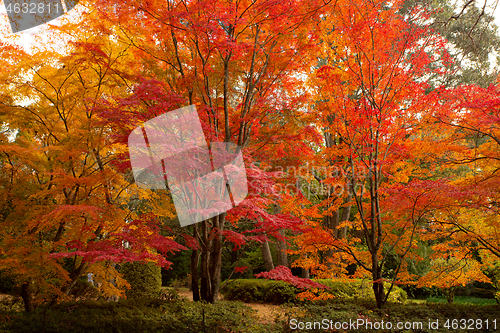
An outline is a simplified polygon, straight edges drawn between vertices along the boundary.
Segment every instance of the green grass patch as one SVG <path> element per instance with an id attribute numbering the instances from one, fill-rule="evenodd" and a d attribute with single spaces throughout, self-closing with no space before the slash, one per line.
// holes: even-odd
<path id="1" fill-rule="evenodd" d="M 426 304 L 427 302 L 427 300 L 423 299 L 407 299 L 406 303 L 411 304 Z"/>
<path id="2" fill-rule="evenodd" d="M 495 299 L 491 299 L 481 298 L 469 296 L 456 296 L 455 295 L 453 304 L 475 305 L 495 305 L 497 304 Z M 429 297 L 431 298 L 427 298 L 427 302 L 432 303 L 447 303 L 447 299 L 444 297 Z"/>

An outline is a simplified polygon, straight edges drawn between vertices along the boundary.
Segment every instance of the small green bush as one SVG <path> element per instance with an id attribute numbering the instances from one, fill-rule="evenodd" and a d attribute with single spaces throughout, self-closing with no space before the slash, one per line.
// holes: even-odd
<path id="1" fill-rule="evenodd" d="M 159 296 L 161 292 L 161 285 L 162 281 L 161 274 L 161 268 L 153 263 L 151 262 L 146 263 L 140 262 L 127 262 L 120 267 L 120 272 L 124 278 L 132 287 L 126 291 L 127 298 L 138 298 L 149 297 L 154 298 Z"/>
<path id="2" fill-rule="evenodd" d="M 260 279 L 237 279 L 228 282 L 221 291 L 225 299 L 230 300 L 237 300 L 245 302 L 259 302 L 277 304 L 281 304 L 294 301 L 297 294 L 301 290 L 285 282 Z"/>

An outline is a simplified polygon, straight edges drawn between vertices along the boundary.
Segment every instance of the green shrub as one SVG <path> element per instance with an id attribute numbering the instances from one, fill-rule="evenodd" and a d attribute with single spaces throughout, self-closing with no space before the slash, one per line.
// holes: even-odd
<path id="1" fill-rule="evenodd" d="M 470 295 L 471 296 L 481 298 L 494 299 L 496 291 L 493 289 L 488 289 L 475 287 L 471 290 Z"/>
<path id="2" fill-rule="evenodd" d="M 257 279 L 238 279 L 229 281 L 225 287 L 220 291 L 227 300 L 239 300 L 245 302 L 259 302 L 279 304 L 296 301 L 296 295 L 303 291 L 285 282 L 280 281 Z M 329 279 L 314 280 L 331 288 L 324 291 L 334 296 L 334 298 L 347 299 L 360 299 L 373 300 L 374 296 L 371 283 L 366 280 L 354 280 L 349 282 L 337 281 Z M 407 300 L 407 295 L 405 291 L 398 287 L 394 286 L 389 297 L 389 301 L 394 302 L 403 302 Z M 386 290 L 390 287 L 387 283 Z"/>
<path id="3" fill-rule="evenodd" d="M 230 280 L 221 291 L 225 299 L 230 300 L 237 300 L 245 302 L 260 302 L 276 304 L 281 304 L 294 301 L 297 294 L 301 290 L 285 282 L 260 279 L 238 279 L 236 280 Z"/>
<path id="4" fill-rule="evenodd" d="M 375 300 L 372 287 L 372 283 L 368 280 L 351 280 L 347 282 L 330 279 L 319 279 L 315 281 L 327 286 L 331 288 L 324 291 L 334 296 L 334 298 L 340 298 L 344 299 L 348 298 L 359 299 L 364 299 Z M 388 299 L 391 302 L 405 302 L 407 299 L 407 293 L 401 288 L 395 285 L 394 284 Z M 390 284 L 386 282 L 384 285 L 386 293 L 389 290 Z"/>
<path id="5" fill-rule="evenodd" d="M 161 274 L 161 268 L 153 263 L 149 262 L 148 263 L 136 262 L 127 262 L 120 267 L 120 272 L 124 278 L 131 286 L 131 288 L 127 290 L 126 294 L 127 298 L 158 297 L 161 291 L 161 285 L 162 281 Z"/>
<path id="6" fill-rule="evenodd" d="M 6 270 L 0 270 L 0 292 L 5 293 L 14 293 L 16 290 L 15 277 L 12 275 Z"/>

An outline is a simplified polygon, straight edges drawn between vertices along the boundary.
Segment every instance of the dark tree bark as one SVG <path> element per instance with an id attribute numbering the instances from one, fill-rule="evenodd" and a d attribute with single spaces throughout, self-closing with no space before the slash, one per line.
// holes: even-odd
<path id="1" fill-rule="evenodd" d="M 323 218 L 323 222 L 326 228 L 327 228 L 332 231 L 330 232 L 333 234 L 334 238 L 337 238 L 338 231 L 337 229 L 339 221 L 339 212 L 338 210 L 334 212 L 333 211 L 332 215 L 324 216 Z M 328 251 L 327 249 L 326 255 L 327 259 L 332 257 L 334 252 L 333 249 L 329 249 Z M 327 266 L 331 268 L 332 264 L 330 261 Z"/>
<path id="2" fill-rule="evenodd" d="M 349 206 L 344 206 L 342 210 L 342 214 L 340 220 L 340 224 L 341 224 L 348 221 L 350 216 L 351 209 L 351 205 L 347 205 Z M 346 238 L 347 232 L 347 226 L 342 226 L 338 231 L 337 238 L 342 239 Z M 344 202 L 345 204 L 351 201 L 352 199 L 352 193 L 349 192 L 348 196 L 345 198 Z"/>
<path id="3" fill-rule="evenodd" d="M 224 213 L 213 218 L 215 233 L 213 241 L 211 269 L 210 271 L 211 279 L 211 292 L 209 301 L 212 303 L 216 302 L 218 298 L 219 291 L 221 279 L 221 272 L 222 250 L 222 232 L 224 228 L 225 217 L 225 213 Z"/>
<path id="4" fill-rule="evenodd" d="M 303 268 L 301 268 L 301 277 L 304 278 L 309 278 L 309 269 Z M 306 257 L 307 259 L 307 254 L 305 255 Z"/>
<path id="5" fill-rule="evenodd" d="M 273 260 L 270 249 L 268 240 L 266 240 L 262 243 L 261 244 L 261 249 L 263 257 L 264 264 L 266 271 L 270 271 L 270 270 L 274 269 L 274 265 Z"/>
<path id="6" fill-rule="evenodd" d="M 34 310 L 33 299 L 33 294 L 32 285 L 31 281 L 24 281 L 21 287 L 21 296 L 24 302 L 24 307 L 26 312 L 31 312 Z"/>
<path id="7" fill-rule="evenodd" d="M 202 242 L 201 241 L 202 246 L 201 261 L 200 265 L 201 277 L 200 295 L 202 300 L 209 301 L 211 292 L 210 289 L 211 284 L 210 283 L 209 268 L 210 252 L 210 247 L 208 235 L 207 221 L 202 221 L 202 228 L 201 232 Z"/>
<path id="8" fill-rule="evenodd" d="M 373 281 L 373 288 L 377 306 L 378 309 L 382 308 L 386 300 L 385 297 L 384 287 L 382 279 L 382 271 L 378 264 L 378 258 L 374 258 L 378 255 L 377 254 L 373 255 L 372 254 L 372 259 L 373 269 L 372 273 Z"/>
<path id="9" fill-rule="evenodd" d="M 224 229 L 225 217 L 225 213 L 201 222 L 201 229 L 199 233 L 196 226 L 194 230 L 195 235 L 198 239 L 200 246 L 200 250 L 193 251 L 191 258 L 192 290 L 193 294 L 193 300 L 203 300 L 212 303 L 217 302 L 221 281 L 222 253 L 222 232 Z M 201 280 L 198 286 L 198 276 Z M 209 234 L 209 230 L 213 231 Z"/>
<path id="10" fill-rule="evenodd" d="M 276 247 L 277 245 L 277 262 L 278 266 L 283 266 L 288 267 L 288 260 L 286 251 L 287 249 L 285 240 L 277 240 Z M 284 237 L 285 235 L 285 230 L 282 229 L 278 232 Z"/>
<path id="11" fill-rule="evenodd" d="M 200 293 L 198 280 L 199 280 L 198 270 L 199 262 L 199 255 L 198 250 L 192 250 L 191 257 L 191 268 L 190 266 L 191 274 L 191 290 L 193 294 L 193 301 L 200 301 Z"/>

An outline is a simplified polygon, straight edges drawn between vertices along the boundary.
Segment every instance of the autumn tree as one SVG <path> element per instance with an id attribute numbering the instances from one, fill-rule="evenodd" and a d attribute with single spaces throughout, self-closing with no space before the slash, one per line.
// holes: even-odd
<path id="1" fill-rule="evenodd" d="M 396 251 L 399 269 L 404 272 L 404 258 L 415 244 L 419 224 L 422 220 L 411 215 L 393 216 L 388 209 L 389 191 L 392 187 L 407 183 L 418 170 L 418 161 L 409 156 L 413 145 L 417 145 L 413 139 L 418 132 L 422 115 L 428 112 L 428 104 L 434 95 L 426 95 L 425 74 L 447 70 L 443 65 L 450 60 L 444 48 L 444 42 L 439 36 L 427 34 L 427 28 L 408 23 L 428 18 L 428 14 L 422 10 L 411 11 L 411 18 L 398 15 L 401 3 L 370 2 L 369 4 L 350 1 L 348 5 L 340 7 L 322 23 L 323 60 L 312 81 L 317 93 L 315 108 L 327 140 L 331 142 L 323 151 L 325 158 L 348 170 L 348 176 L 338 179 L 338 175 L 327 174 L 322 183 L 343 183 L 356 208 L 354 220 L 342 225 L 336 225 L 342 229 L 347 224 L 351 231 L 347 239 L 342 239 L 338 233 L 317 226 L 316 231 L 321 237 L 305 234 L 298 239 L 304 250 L 312 252 L 319 248 L 325 250 L 332 249 L 337 256 L 339 262 L 347 260 L 371 276 L 377 306 L 382 308 L 388 297 L 383 285 L 389 255 Z M 333 210 L 326 209 L 325 214 L 349 204 L 332 195 Z M 397 276 L 392 276 L 392 283 L 396 282 Z"/>
<path id="2" fill-rule="evenodd" d="M 142 62 L 141 76 L 155 80 L 163 89 L 183 98 L 184 105 L 195 104 L 200 114 L 208 141 L 234 142 L 242 149 L 248 166 L 254 166 L 279 152 L 281 148 L 267 148 L 275 143 L 301 150 L 309 149 L 298 141 L 305 135 L 299 132 L 305 125 L 303 105 L 307 99 L 300 74 L 309 71 L 314 53 L 309 51 L 315 47 L 315 19 L 328 2 L 278 1 L 189 1 L 145 2 L 130 0 L 113 4 L 100 0 L 96 5 L 105 21 L 113 23 L 113 28 L 103 27 L 104 31 L 116 36 L 118 41 L 131 49 Z M 222 214 L 190 228 L 190 235 L 197 243 L 192 250 L 191 274 L 194 300 L 217 301 L 220 284 L 221 255 L 223 239 L 248 241 L 254 235 L 261 241 L 265 240 L 261 236 L 276 236 L 280 240 L 279 230 L 297 225 L 299 221 L 278 213 L 273 215 L 267 208 L 279 197 L 275 195 L 261 195 L 271 179 L 269 174 L 260 172 L 257 168 L 249 167 L 247 171 L 251 192 L 246 200 L 228 214 Z M 238 232 L 239 222 L 253 225 L 244 235 Z M 157 98 L 151 105 L 162 105 Z"/>
<path id="3" fill-rule="evenodd" d="M 462 251 L 456 252 L 443 256 L 441 251 L 437 251 L 434 259 L 431 260 L 431 264 L 429 272 L 420 278 L 416 287 L 428 286 L 426 287 L 436 287 L 443 290 L 449 304 L 453 303 L 457 287 L 461 286 L 465 286 L 470 283 L 475 281 L 489 283 L 490 279 L 483 273 L 482 265 L 476 260 L 470 257 L 470 250 L 468 255 L 462 257 Z"/>
<path id="4" fill-rule="evenodd" d="M 131 188 L 132 178 L 116 166 L 117 156 L 125 147 L 113 143 L 109 127 L 103 126 L 93 109 L 93 102 L 97 97 L 126 94 L 132 79 L 122 74 L 135 67 L 131 58 L 124 54 L 126 50 L 107 37 L 88 30 L 71 30 L 78 39 L 61 53 L 50 49 L 33 55 L 9 45 L 2 45 L 3 61 L 6 65 L 0 72 L 1 95 L 0 100 L 0 115 L 3 126 L 0 149 L 0 190 L 2 194 L 0 203 L 2 234 L 0 238 L 0 267 L 9 271 L 20 285 L 26 310 L 31 311 L 36 303 L 51 302 L 66 298 L 81 275 L 92 271 L 96 280 L 101 282 L 105 295 L 120 295 L 127 284 L 117 273 L 113 263 L 125 261 L 146 260 L 165 266 L 170 265 L 164 256 L 183 247 L 174 241 L 159 234 L 158 219 L 162 211 L 147 215 L 142 214 L 129 203 L 142 198 L 157 202 L 153 195 Z M 173 205 L 166 201 L 162 215 L 172 215 Z"/>
<path id="5" fill-rule="evenodd" d="M 488 256 L 499 258 L 500 252 L 498 241 L 500 227 L 498 211 L 498 178 L 497 174 L 498 166 L 499 139 L 498 126 L 498 86 L 494 85 L 484 88 L 469 85 L 441 91 L 439 104 L 448 106 L 437 109 L 429 120 L 430 125 L 441 128 L 440 144 L 449 147 L 449 152 L 441 156 L 439 162 L 444 165 L 461 171 L 441 180 L 447 186 L 441 186 L 435 191 L 443 197 L 435 206 L 433 221 L 441 224 L 443 229 L 455 234 L 454 238 L 459 237 L 481 252 L 486 251 Z"/>

